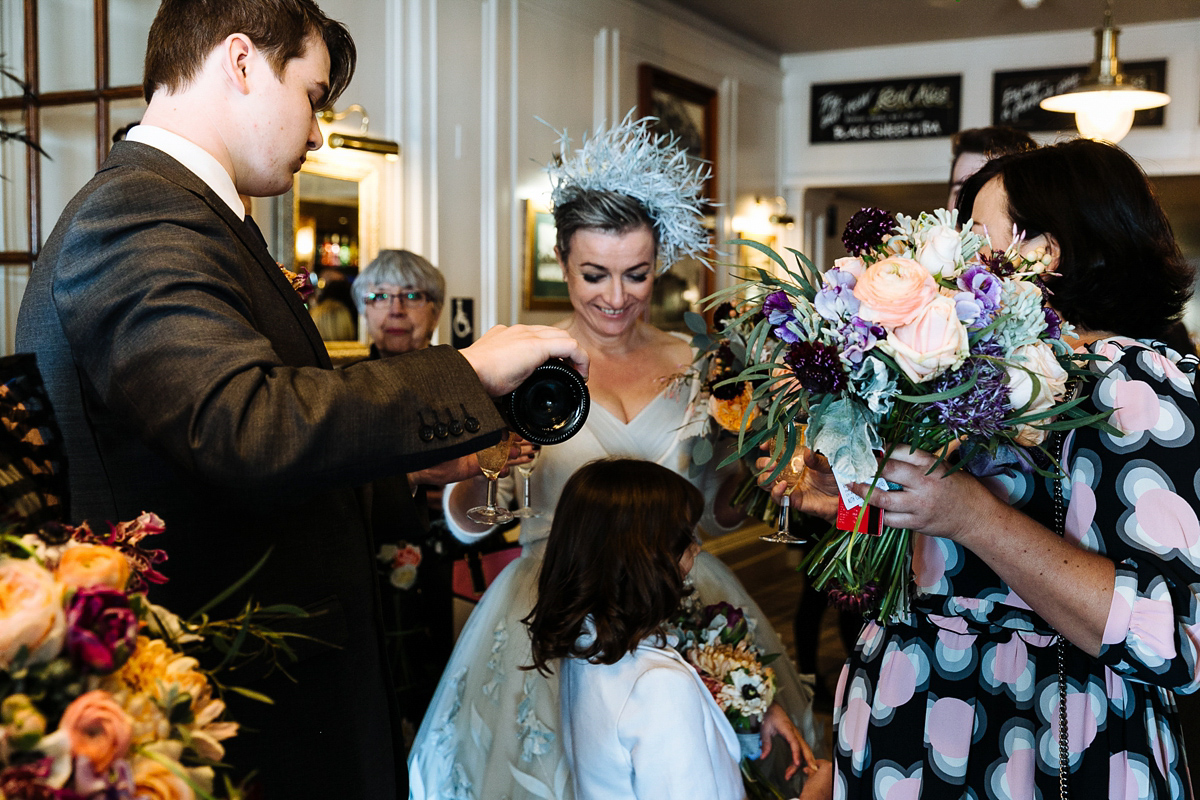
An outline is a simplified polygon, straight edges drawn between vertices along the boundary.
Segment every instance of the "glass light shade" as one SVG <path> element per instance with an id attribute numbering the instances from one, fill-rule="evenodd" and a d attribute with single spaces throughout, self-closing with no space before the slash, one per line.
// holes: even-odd
<path id="1" fill-rule="evenodd" d="M 1081 135 L 1089 139 L 1108 142 L 1114 144 L 1120 142 L 1128 133 L 1132 126 L 1135 110 L 1098 106 L 1088 110 L 1076 112 L 1075 117 L 1076 125 Z"/>
<path id="2" fill-rule="evenodd" d="M 1127 84 L 1117 85 L 1088 85 L 1066 93 L 1045 98 L 1040 103 L 1041 108 L 1051 111 L 1070 113 L 1084 113 L 1099 109 L 1110 110 L 1128 110 L 1132 111 L 1165 106 L 1171 99 L 1166 93 L 1136 88 Z"/>

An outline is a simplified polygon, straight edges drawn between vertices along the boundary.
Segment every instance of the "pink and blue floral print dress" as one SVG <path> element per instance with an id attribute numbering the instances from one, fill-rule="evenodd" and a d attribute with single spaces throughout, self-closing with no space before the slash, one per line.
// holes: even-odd
<path id="1" fill-rule="evenodd" d="M 1114 410 L 1109 422 L 1124 433 L 1119 438 L 1090 427 L 1066 436 L 1065 536 L 1082 548 L 1109 556 L 1116 565 L 1116 581 L 1101 653 L 1096 659 L 1072 646 L 1065 647 L 1071 796 L 1077 798 L 1184 798 L 1191 794 L 1173 692 L 1190 693 L 1200 688 L 1200 518 L 1200 413 L 1195 392 L 1196 358 L 1127 338 L 1109 338 L 1088 348 L 1108 360 L 1090 362 L 1092 377 L 1082 384 L 1092 411 Z M 960 798 L 1029 800 L 1059 798 L 1058 669 L 1054 631 L 980 559 L 951 540 L 917 535 L 913 546 L 917 597 L 907 617 L 867 625 L 840 676 L 835 714 L 836 798 Z M 992 490 L 1053 530 L 1055 518 L 1054 482 L 1038 475 L 1015 473 L 984 479 Z"/>

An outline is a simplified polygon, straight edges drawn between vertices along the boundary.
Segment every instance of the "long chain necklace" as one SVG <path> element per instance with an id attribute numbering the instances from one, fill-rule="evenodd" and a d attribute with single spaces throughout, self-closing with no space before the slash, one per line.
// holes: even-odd
<path id="1" fill-rule="evenodd" d="M 1069 747 L 1067 701 L 1067 680 L 1065 667 L 1066 655 L 1066 638 L 1059 632 L 1056 637 L 1056 646 L 1058 677 L 1059 705 L 1059 778 L 1060 800 L 1067 800 L 1069 796 L 1068 784 L 1069 766 Z M 1055 532 L 1061 537 L 1065 535 L 1065 507 L 1063 495 L 1062 478 L 1055 477 L 1054 482 L 1055 506 Z M 1055 447 L 1061 458 L 1062 433 L 1055 433 Z"/>

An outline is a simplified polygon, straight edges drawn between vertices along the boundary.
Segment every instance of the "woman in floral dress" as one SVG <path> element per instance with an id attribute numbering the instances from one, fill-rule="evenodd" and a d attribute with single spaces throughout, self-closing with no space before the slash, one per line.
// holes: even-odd
<path id="1" fill-rule="evenodd" d="M 1056 260 L 1056 275 L 1047 280 L 1049 304 L 1075 328 L 1078 349 L 1095 355 L 1078 387 L 1088 413 L 1110 412 L 1111 431 L 1088 427 L 1046 440 L 1068 475 L 1062 482 L 1014 470 L 980 480 L 962 471 L 947 475 L 930 454 L 899 448 L 882 473 L 904 491 L 875 492 L 870 503 L 883 509 L 889 525 L 921 531 L 914 543 L 915 594 L 910 614 L 868 624 L 843 670 L 836 693 L 835 798 L 869 798 L 1179 798 L 1192 796 L 1173 693 L 1197 690 L 1200 566 L 1200 413 L 1195 394 L 1196 356 L 1183 357 L 1156 341 L 1179 316 L 1194 281 L 1145 176 L 1134 161 L 1116 146 L 1078 140 L 990 161 L 965 187 L 960 202 L 999 252 L 1022 230 L 1027 248 L 1045 247 Z M 808 493 L 806 507 L 827 512 L 830 496 Z M 1060 737 L 1060 696 L 1066 690 L 1066 737 Z M 1060 750 L 1068 754 L 1060 776 Z"/>

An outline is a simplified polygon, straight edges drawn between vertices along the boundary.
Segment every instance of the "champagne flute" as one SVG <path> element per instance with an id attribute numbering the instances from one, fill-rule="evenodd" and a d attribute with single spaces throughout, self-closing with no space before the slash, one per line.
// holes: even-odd
<path id="1" fill-rule="evenodd" d="M 499 475 L 508 461 L 513 434 L 507 430 L 498 443 L 478 452 L 477 456 L 481 470 L 488 480 L 487 497 L 486 505 L 474 507 L 468 510 L 467 517 L 474 522 L 491 525 L 504 523 L 513 520 L 513 514 L 507 510 L 496 505 L 496 491 Z"/>
<path id="2" fill-rule="evenodd" d="M 790 531 L 790 493 L 799 482 L 807 469 L 803 455 L 803 451 L 799 450 L 790 459 L 777 479 L 784 481 L 787 485 L 781 504 L 776 530 L 760 537 L 761 540 L 774 543 L 793 544 L 806 543 L 806 539 L 793 535 Z"/>
<path id="3" fill-rule="evenodd" d="M 531 475 L 540 452 L 540 446 L 535 445 L 531 455 L 531 460 L 527 463 L 517 465 L 515 469 L 521 479 L 521 500 L 520 507 L 512 513 L 514 517 L 525 519 L 543 516 L 531 507 L 530 497 Z"/>

